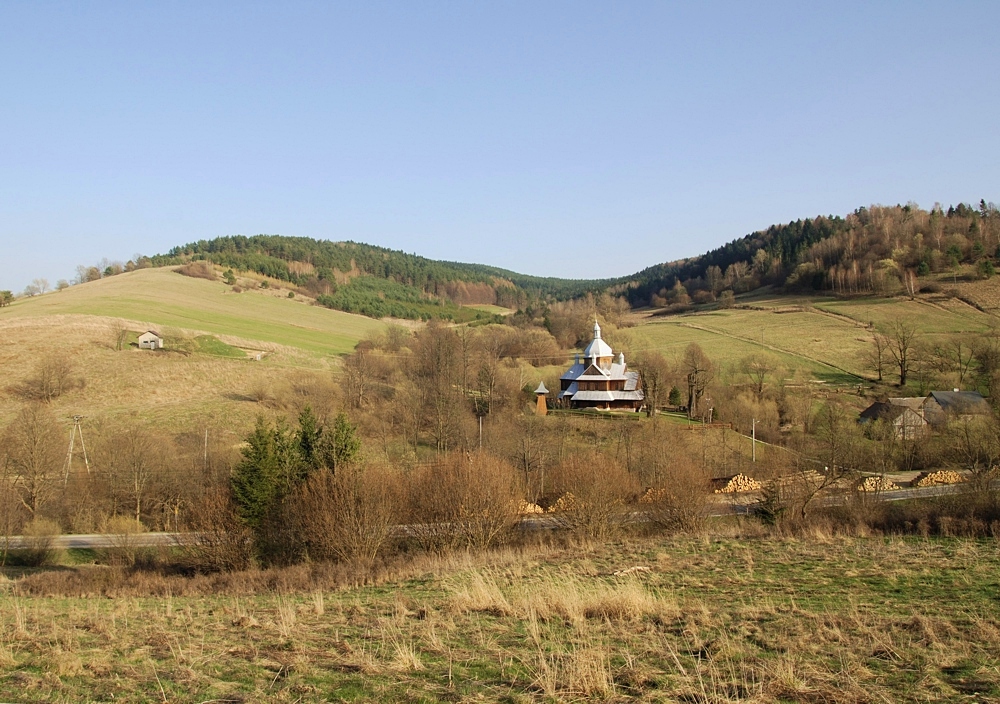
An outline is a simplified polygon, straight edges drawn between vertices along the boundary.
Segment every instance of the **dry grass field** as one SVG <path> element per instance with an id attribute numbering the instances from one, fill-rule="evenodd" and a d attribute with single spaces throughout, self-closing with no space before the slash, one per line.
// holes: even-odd
<path id="1" fill-rule="evenodd" d="M 262 342 L 296 348 L 317 356 L 339 355 L 350 352 L 356 343 L 371 331 L 381 329 L 384 324 L 375 320 L 311 305 L 301 300 L 276 295 L 272 289 L 237 293 L 220 281 L 215 282 L 183 276 L 166 267 L 134 271 L 17 302 L 0 310 L 0 325 L 11 319 L 73 314 L 122 318 L 157 327 L 172 327 L 227 337 L 236 340 Z"/>
<path id="2" fill-rule="evenodd" d="M 186 596 L 183 578 L 140 580 L 138 590 L 153 588 L 158 597 L 30 596 L 14 581 L 0 581 L 0 701 L 244 702 L 615 701 L 698 702 L 986 702 L 1000 699 L 1000 552 L 996 540 L 831 537 L 820 533 L 805 539 L 690 537 L 628 542 L 607 546 L 537 547 L 476 557 L 422 558 L 373 585 L 336 588 L 322 566 L 299 566 L 285 578 L 229 580 L 223 594 Z"/>

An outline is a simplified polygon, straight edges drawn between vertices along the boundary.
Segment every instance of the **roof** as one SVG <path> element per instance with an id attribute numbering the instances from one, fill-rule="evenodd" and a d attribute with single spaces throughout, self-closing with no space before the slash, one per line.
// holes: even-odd
<path id="1" fill-rule="evenodd" d="M 916 412 L 919 412 L 926 400 L 926 397 L 893 397 L 887 399 L 887 402 L 895 406 L 907 407 Z"/>
<path id="2" fill-rule="evenodd" d="M 976 413 L 988 411 L 989 407 L 984 397 L 977 391 L 932 391 L 926 400 L 933 399 L 945 412 L 968 413 Z"/>
<path id="3" fill-rule="evenodd" d="M 147 331 L 143 333 L 143 334 L 139 336 L 142 337 L 146 335 L 152 335 L 159 338 L 160 337 L 159 333 L 153 330 L 147 330 Z"/>
<path id="4" fill-rule="evenodd" d="M 594 332 L 594 338 L 584 351 L 584 357 L 592 359 L 602 357 L 609 357 L 613 356 L 613 350 L 601 337 L 601 328 L 595 319 Z"/>
<path id="5" fill-rule="evenodd" d="M 539 387 L 535 390 L 534 394 L 547 394 L 548 392 L 547 388 L 545 387 L 544 382 L 540 382 Z"/>
<path id="6" fill-rule="evenodd" d="M 890 401 L 876 402 L 860 413 L 860 420 L 864 421 L 887 420 L 893 420 L 897 418 L 901 415 L 908 412 L 912 413 L 922 420 L 922 416 L 908 404 L 904 405 L 892 403 L 890 398 Z"/>

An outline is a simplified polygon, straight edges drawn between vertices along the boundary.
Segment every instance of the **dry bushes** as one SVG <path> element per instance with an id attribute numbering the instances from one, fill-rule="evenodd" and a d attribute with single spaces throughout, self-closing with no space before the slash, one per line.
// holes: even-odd
<path id="1" fill-rule="evenodd" d="M 425 549 L 438 550 L 462 547 L 478 550 L 487 548 L 500 543 L 518 521 L 523 490 L 516 471 L 504 461 L 484 452 L 466 454 L 456 453 L 446 456 L 441 463 L 417 468 L 409 475 L 407 483 L 409 501 L 408 530 Z"/>
<path id="2" fill-rule="evenodd" d="M 37 365 L 32 375 L 19 384 L 13 387 L 12 391 L 26 400 L 40 401 L 47 403 L 77 388 L 82 388 L 85 384 L 83 379 L 74 375 L 74 368 L 72 363 L 65 353 L 56 352 L 44 357 Z"/>
<path id="3" fill-rule="evenodd" d="M 552 513 L 562 525 L 580 535 L 596 540 L 605 540 L 618 531 L 627 503 L 639 494 L 639 487 L 633 475 L 619 462 L 598 451 L 588 451 L 569 456 L 553 468 L 551 480 L 557 497 L 572 493 L 573 499 L 570 510 Z"/>
<path id="4" fill-rule="evenodd" d="M 54 540 L 61 532 L 59 525 L 55 522 L 47 519 L 36 518 L 25 526 L 23 532 L 23 540 L 25 547 L 16 551 L 18 562 L 23 565 L 36 567 L 53 564 L 57 561 L 60 551 L 54 547 Z"/>
<path id="5" fill-rule="evenodd" d="M 289 505 L 289 518 L 293 520 L 297 543 L 308 558 L 314 560 L 336 560 L 370 566 L 391 538 L 397 518 L 398 499 L 394 490 L 396 484 L 390 469 L 377 465 L 364 467 L 345 465 L 335 473 L 323 470 L 315 472 L 294 494 Z"/>
<path id="6" fill-rule="evenodd" d="M 219 488 L 206 491 L 197 502 L 192 511 L 193 519 L 190 528 L 197 540 L 184 548 L 184 562 L 189 568 L 203 572 L 235 572 L 248 569 L 253 562 L 253 544 L 251 531 L 237 518 L 228 490 Z"/>
<path id="7" fill-rule="evenodd" d="M 708 516 L 711 488 L 711 475 L 690 457 L 682 456 L 665 474 L 662 482 L 647 494 L 648 500 L 646 507 L 647 514 L 654 523 L 664 529 L 674 531 L 696 532 L 703 529 Z"/>
<path id="8" fill-rule="evenodd" d="M 199 260 L 190 262 L 181 266 L 176 269 L 177 273 L 194 278 L 200 278 L 212 281 L 216 280 L 216 273 L 212 264 L 206 261 Z"/>

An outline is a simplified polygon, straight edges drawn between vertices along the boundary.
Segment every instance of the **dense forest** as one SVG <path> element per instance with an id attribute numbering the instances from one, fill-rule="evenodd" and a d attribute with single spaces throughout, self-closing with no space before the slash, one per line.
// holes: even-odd
<path id="1" fill-rule="evenodd" d="M 912 204 L 862 207 L 845 217 L 823 216 L 777 225 L 747 235 L 698 257 L 654 266 L 618 283 L 633 306 L 684 306 L 691 302 L 708 302 L 728 291 L 735 295 L 768 285 L 787 292 L 828 291 L 838 295 L 891 295 L 917 285 L 918 277 L 954 269 L 963 264 L 975 264 L 981 277 L 993 276 L 1000 239 L 1000 212 L 994 204 L 982 200 L 977 208 L 963 203 L 945 210 L 937 204 L 929 212 Z"/>
<path id="2" fill-rule="evenodd" d="M 322 305 L 376 317 L 390 316 L 408 318 L 456 318 L 454 307 L 472 304 L 498 305 L 514 309 L 523 308 L 531 298 L 568 299 L 607 288 L 613 281 L 581 281 L 528 276 L 484 265 L 436 261 L 415 255 L 360 243 L 320 241 L 307 238 L 270 235 L 243 236 L 238 235 L 187 244 L 151 258 L 153 266 L 178 264 L 194 260 L 206 260 L 223 267 L 252 272 L 291 283 L 317 298 Z"/>

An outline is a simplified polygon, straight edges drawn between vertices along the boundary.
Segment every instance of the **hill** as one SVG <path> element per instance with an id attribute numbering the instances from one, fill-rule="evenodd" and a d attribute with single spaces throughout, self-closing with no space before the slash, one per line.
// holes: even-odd
<path id="1" fill-rule="evenodd" d="M 72 390 L 50 403 L 57 416 L 138 416 L 168 428 L 187 429 L 193 424 L 219 426 L 234 442 L 260 408 L 280 406 L 282 397 L 297 396 L 321 407 L 337 397 L 331 370 L 339 364 L 333 357 L 351 351 L 362 337 L 384 328 L 384 322 L 306 304 L 275 291 L 261 289 L 236 293 L 223 283 L 182 276 L 168 268 L 151 268 L 125 273 L 19 301 L 0 310 L 0 361 L 4 382 L 0 390 L 0 426 L 13 417 L 24 398 L 18 387 L 37 373 L 40 365 L 53 358 L 64 360 L 70 370 Z M 152 327 L 168 338 L 166 351 L 114 350 L 112 322 L 124 319 L 133 343 L 137 333 Z"/>
<path id="2" fill-rule="evenodd" d="M 370 331 L 381 329 L 384 324 L 362 316 L 327 310 L 285 297 L 279 297 L 266 290 L 235 292 L 223 283 L 178 275 L 170 268 L 152 268 L 137 270 L 71 287 L 66 290 L 20 300 L 11 306 L 0 309 L 0 322 L 17 318 L 72 314 L 122 318 L 153 326 L 168 326 L 230 337 L 245 346 L 252 347 L 262 342 L 292 347 L 313 355 L 337 355 L 347 353 Z"/>

